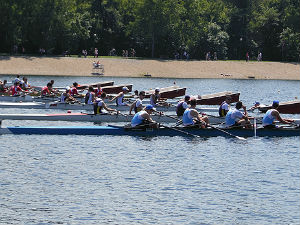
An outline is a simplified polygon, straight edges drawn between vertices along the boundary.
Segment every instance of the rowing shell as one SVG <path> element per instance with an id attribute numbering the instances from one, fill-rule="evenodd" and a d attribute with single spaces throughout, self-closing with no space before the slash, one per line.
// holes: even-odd
<path id="1" fill-rule="evenodd" d="M 74 103 L 74 104 L 55 102 L 50 103 L 36 102 L 0 102 L 0 108 L 14 108 L 35 109 L 52 109 L 73 110 L 88 110 L 92 111 L 93 109 L 93 105 L 86 104 L 82 104 Z M 156 107 L 157 111 L 162 111 L 164 112 L 171 111 L 175 112 L 177 107 L 173 106 L 165 107 L 161 106 L 157 106 L 159 107 Z M 129 111 L 130 106 L 126 106 L 106 105 L 110 108 L 115 109 L 119 111 Z M 200 111 L 201 112 L 217 112 L 218 108 L 207 107 L 207 108 L 202 107 L 196 109 Z"/>
<path id="2" fill-rule="evenodd" d="M 0 114 L 0 120 L 30 120 L 53 121 L 72 121 L 93 122 L 131 122 L 133 115 L 117 114 L 101 114 L 93 115 L 95 114 L 77 113 L 64 113 L 60 114 Z M 151 115 L 151 118 L 155 121 L 161 123 L 176 123 L 180 118 L 176 117 L 178 116 Z M 210 123 L 214 124 L 218 124 L 224 122 L 224 118 L 213 117 L 208 119 L 210 119 Z"/>
<path id="3" fill-rule="evenodd" d="M 202 129 L 182 128 L 178 128 L 174 129 L 170 128 L 150 129 L 127 129 L 123 127 L 115 126 L 81 126 L 77 127 L 73 126 L 55 126 L 51 127 L 45 126 L 29 127 L 26 126 L 22 127 L 12 127 L 0 128 L 0 134 L 28 134 L 51 135 L 118 135 L 141 136 L 188 136 L 188 134 L 201 136 L 202 137 L 227 136 L 227 134 L 219 130 L 211 128 Z M 300 136 L 300 129 L 293 128 L 289 128 L 267 129 L 261 128 L 256 130 L 256 136 L 269 137 L 296 136 Z M 222 129 L 234 135 L 245 137 L 250 137 L 254 136 L 254 131 L 251 129 Z"/>

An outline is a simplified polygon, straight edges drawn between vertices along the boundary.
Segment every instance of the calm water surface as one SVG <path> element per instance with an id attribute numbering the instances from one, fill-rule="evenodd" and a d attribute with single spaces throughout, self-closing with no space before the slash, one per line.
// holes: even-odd
<path id="1" fill-rule="evenodd" d="M 259 139 L 249 138 L 245 141 L 221 137 L 195 139 L 187 137 L 156 137 L 78 136 L 1 135 L 0 140 L 0 224 L 300 224 L 300 210 L 299 137 L 279 138 L 263 138 Z M 228 90 L 241 92 L 241 99 L 249 106 L 256 100 L 267 104 L 275 99 L 286 101 L 299 96 L 299 81 L 216 80 L 145 79 L 113 78 L 116 83 L 134 83 L 134 89 L 152 88 L 172 85 L 175 80 L 178 85 L 188 87 L 188 94 L 204 94 Z M 57 86 L 65 86 L 71 84 L 74 78 L 58 77 L 56 80 Z M 43 85 L 53 77 L 30 77 L 30 82 Z M 100 78 L 75 78 L 80 83 L 96 82 Z M 2 109 L 1 113 L 17 112 L 15 109 Z M 17 124 L 13 121 L 3 121 L 4 124 Z M 43 122 L 47 124 L 60 124 L 64 122 Z M 79 125 L 84 123 L 63 123 Z M 100 80 L 113 80 L 105 77 Z M 32 111 L 18 110 L 27 113 Z M 41 109 L 34 112 L 43 112 Z M 31 123 L 20 121 L 26 124 Z"/>

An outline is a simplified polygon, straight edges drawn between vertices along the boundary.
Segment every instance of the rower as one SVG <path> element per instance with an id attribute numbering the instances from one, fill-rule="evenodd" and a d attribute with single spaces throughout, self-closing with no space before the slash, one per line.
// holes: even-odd
<path id="1" fill-rule="evenodd" d="M 272 105 L 272 109 L 269 109 L 264 116 L 262 122 L 264 128 L 276 128 L 275 123 L 275 119 L 280 122 L 286 124 L 290 124 L 295 121 L 290 119 L 285 119 L 281 118 L 280 114 L 277 109 L 278 109 L 279 105 L 279 101 L 274 100 Z"/>
<path id="2" fill-rule="evenodd" d="M 183 116 L 183 115 L 185 111 L 188 107 L 188 103 L 190 100 L 190 96 L 188 95 L 186 95 L 184 99 L 184 100 L 179 102 L 176 108 L 176 112 L 177 116 Z"/>
<path id="3" fill-rule="evenodd" d="M 225 117 L 230 108 L 231 98 L 230 96 L 227 96 L 225 100 L 225 101 L 222 102 L 219 108 L 219 116 L 221 117 Z"/>
<path id="4" fill-rule="evenodd" d="M 87 94 L 86 92 L 85 99 L 85 104 L 94 104 L 95 97 L 94 88 L 91 86 L 90 85 Z"/>
<path id="5" fill-rule="evenodd" d="M 153 105 L 148 104 L 144 109 L 139 112 L 136 113 L 133 118 L 131 122 L 131 127 L 145 127 L 154 128 L 158 128 L 158 124 L 154 121 L 152 119 L 150 116 L 152 112 L 155 112 L 156 110 L 153 106 Z"/>
<path id="6" fill-rule="evenodd" d="M 128 104 L 124 102 L 124 95 L 129 93 L 129 89 L 125 86 L 121 89 L 123 90 L 116 96 L 109 101 L 112 102 L 115 100 L 116 100 L 117 107 L 118 106 L 128 106 Z"/>
<path id="7" fill-rule="evenodd" d="M 169 104 L 167 103 L 164 101 L 162 101 L 167 99 L 162 99 L 161 97 L 160 90 L 159 88 L 155 88 L 155 92 L 154 93 L 150 95 L 150 104 L 154 106 L 159 106 L 157 105 L 166 106 Z"/>
<path id="8" fill-rule="evenodd" d="M 188 108 L 184 111 L 182 119 L 184 127 L 185 126 L 192 126 L 199 125 L 203 128 L 205 128 L 209 123 L 208 117 L 206 116 L 200 116 L 199 112 L 196 109 L 197 101 L 196 99 L 192 99 L 190 102 L 190 108 Z"/>
<path id="9" fill-rule="evenodd" d="M 252 107 L 248 109 L 252 111 L 259 108 L 260 106 L 260 102 L 256 101 Z"/>
<path id="10" fill-rule="evenodd" d="M 71 90 L 69 92 L 72 97 L 79 96 L 77 88 L 78 87 L 78 83 L 76 82 L 74 82 L 73 85 L 73 87 L 69 89 Z"/>
<path id="11" fill-rule="evenodd" d="M 31 88 L 29 83 L 28 82 L 27 76 L 26 78 L 24 75 L 22 83 L 22 88 L 23 90 L 27 90 Z"/>
<path id="12" fill-rule="evenodd" d="M 54 82 L 54 80 L 50 80 L 49 84 L 50 82 L 52 86 L 51 90 L 53 93 L 57 93 L 57 95 L 59 91 L 57 89 L 53 89 L 54 85 L 55 80 Z"/>
<path id="13" fill-rule="evenodd" d="M 52 83 L 48 82 L 50 83 L 47 83 L 47 86 L 43 87 L 41 93 L 41 95 L 42 97 L 47 96 L 53 95 L 52 87 Z"/>
<path id="14" fill-rule="evenodd" d="M 19 87 L 20 83 L 19 81 L 15 81 L 14 85 L 12 87 L 11 85 L 10 91 L 12 96 L 19 96 L 22 92 L 23 91 L 21 87 L 20 86 Z"/>
<path id="15" fill-rule="evenodd" d="M 143 109 L 143 105 L 142 102 L 145 97 L 145 93 L 146 92 L 142 91 L 139 93 L 139 97 L 130 107 L 129 114 L 131 115 L 132 110 L 134 109 L 135 113 L 136 113 L 142 110 Z"/>
<path id="16" fill-rule="evenodd" d="M 2 81 L 4 82 L 0 82 L 0 93 L 3 93 L 7 92 L 8 88 L 7 84 L 7 80 Z"/>
<path id="17" fill-rule="evenodd" d="M 72 89 L 68 86 L 67 85 L 65 92 L 62 93 L 60 98 L 60 102 L 63 103 L 74 102 L 76 102 L 81 103 L 75 99 L 75 98 L 70 95 L 70 89 Z"/>
<path id="18" fill-rule="evenodd" d="M 101 97 L 101 95 L 103 92 L 102 87 L 101 89 L 101 84 L 99 84 L 98 83 L 97 88 L 95 91 L 95 97 Z"/>
<path id="19" fill-rule="evenodd" d="M 246 108 L 240 100 L 239 102 L 237 102 L 235 107 L 234 109 L 230 109 L 226 115 L 225 119 L 225 123 L 227 127 L 240 127 L 251 128 L 251 124 L 249 120 L 248 115 Z M 244 111 L 244 113 L 243 114 L 240 110 L 242 107 Z"/>
<path id="20" fill-rule="evenodd" d="M 104 103 L 104 99 L 108 98 L 107 97 L 107 96 L 105 92 L 101 94 L 100 98 L 96 98 L 95 102 L 94 103 L 94 112 L 95 116 L 97 114 L 103 114 L 102 108 L 103 109 L 104 109 L 109 112 L 119 112 L 115 109 L 114 109 L 107 107 L 108 106 Z"/>

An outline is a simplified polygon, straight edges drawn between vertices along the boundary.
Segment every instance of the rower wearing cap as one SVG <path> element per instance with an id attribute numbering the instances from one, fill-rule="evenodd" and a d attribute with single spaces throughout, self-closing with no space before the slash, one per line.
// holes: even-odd
<path id="1" fill-rule="evenodd" d="M 128 93 L 129 93 L 129 91 L 128 87 L 124 86 L 122 89 L 122 91 L 116 96 L 109 101 L 111 102 L 115 100 L 116 100 L 117 107 L 118 106 L 128 106 L 128 104 L 124 102 L 124 95 Z"/>
<path id="2" fill-rule="evenodd" d="M 119 112 L 115 109 L 112 109 L 108 107 L 107 106 L 104 102 L 104 99 L 108 97 L 107 96 L 106 93 L 103 92 L 100 97 L 101 98 L 96 98 L 95 102 L 94 103 L 94 112 L 95 116 L 97 114 L 102 114 L 105 112 L 101 111 L 104 109 L 109 112 Z"/>
<path id="3" fill-rule="evenodd" d="M 256 101 L 253 106 L 248 109 L 252 111 L 260 107 L 260 102 Z"/>
<path id="4" fill-rule="evenodd" d="M 184 126 L 193 126 L 198 124 L 201 125 L 202 128 L 205 128 L 209 123 L 208 117 L 206 116 L 201 117 L 199 113 L 196 109 L 197 101 L 196 99 L 192 99 L 190 102 L 190 108 L 188 108 L 184 111 L 183 115 L 182 120 Z"/>
<path id="5" fill-rule="evenodd" d="M 150 95 L 150 104 L 154 106 L 168 106 L 168 103 L 164 101 L 167 99 L 162 99 L 161 96 L 160 92 L 160 88 L 157 87 L 157 89 L 156 87 L 154 93 Z"/>
<path id="6" fill-rule="evenodd" d="M 281 118 L 280 114 L 277 109 L 278 109 L 279 105 L 279 101 L 275 100 L 272 105 L 272 109 L 269 109 L 264 116 L 262 122 L 264 128 L 276 128 L 275 123 L 274 125 L 275 121 L 276 120 L 282 123 L 286 124 L 290 124 L 295 121 L 290 119 L 285 119 Z"/>
<path id="7" fill-rule="evenodd" d="M 188 95 L 186 95 L 184 99 L 184 100 L 179 102 L 176 108 L 176 112 L 177 116 L 183 116 L 183 115 L 185 111 L 188 107 L 188 103 L 190 100 L 190 96 Z"/>
<path id="8" fill-rule="evenodd" d="M 150 116 L 152 112 L 154 112 L 157 110 L 152 106 L 154 105 L 148 104 L 144 109 L 139 112 L 136 113 L 133 118 L 131 122 L 131 127 L 145 126 L 153 128 L 157 128 L 157 124 L 155 121 L 154 122 Z"/>
<path id="9" fill-rule="evenodd" d="M 251 128 L 251 124 L 249 120 L 248 115 L 246 108 L 240 100 L 239 102 L 237 102 L 235 107 L 234 109 L 230 109 L 226 115 L 225 119 L 225 123 L 227 127 L 237 127 L 235 126 L 242 127 Z M 240 110 L 242 107 L 244 111 L 244 113 L 243 114 Z"/>
<path id="10" fill-rule="evenodd" d="M 230 96 L 226 96 L 226 97 L 225 101 L 223 101 L 219 108 L 219 116 L 221 117 L 225 117 L 230 108 L 231 98 Z"/>
<path id="11" fill-rule="evenodd" d="M 142 110 L 143 108 L 143 104 L 142 102 L 145 97 L 145 93 L 146 92 L 142 91 L 139 93 L 139 97 L 130 107 L 129 114 L 131 115 L 132 110 L 136 111 L 134 112 L 136 113 Z"/>

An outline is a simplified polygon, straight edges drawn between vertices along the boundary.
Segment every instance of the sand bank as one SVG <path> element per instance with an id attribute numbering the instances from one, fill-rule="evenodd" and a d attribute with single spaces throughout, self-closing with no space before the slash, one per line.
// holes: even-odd
<path id="1" fill-rule="evenodd" d="M 236 79 L 272 79 L 295 80 L 300 80 L 300 63 L 265 62 L 225 61 L 198 61 L 194 60 L 190 61 L 161 60 L 157 59 L 156 60 L 113 58 L 99 58 L 95 60 L 100 61 L 104 66 L 105 71 L 103 76 L 136 77 L 142 77 L 146 74 L 150 74 L 152 77 L 173 78 L 213 78 Z M 98 69 L 93 69 L 92 64 L 95 58 L 56 57 L 37 57 L 17 56 L 13 57 L 9 56 L 0 56 L 0 74 L 5 75 L 41 75 L 64 76 L 98 76 Z"/>

